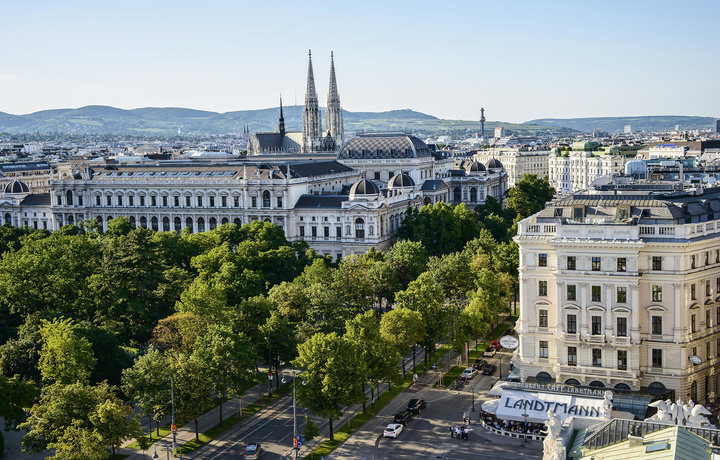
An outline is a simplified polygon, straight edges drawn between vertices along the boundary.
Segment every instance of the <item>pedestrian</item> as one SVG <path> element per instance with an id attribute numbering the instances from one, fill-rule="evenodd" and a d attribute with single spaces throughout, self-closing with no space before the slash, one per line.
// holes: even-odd
<path id="1" fill-rule="evenodd" d="M 463 438 L 464 440 L 468 440 L 469 438 L 469 429 L 467 428 L 466 427 L 463 431 Z"/>
<path id="2" fill-rule="evenodd" d="M 418 375 L 415 373 L 413 376 L 413 385 L 415 385 L 417 383 L 418 379 Z"/>
<path id="3" fill-rule="evenodd" d="M 453 425 L 451 425 L 451 438 L 455 437 L 454 436 L 455 430 L 455 426 Z"/>
<path id="4" fill-rule="evenodd" d="M 468 415 L 467 411 L 466 410 L 463 414 L 463 419 L 464 423 L 467 423 Z"/>

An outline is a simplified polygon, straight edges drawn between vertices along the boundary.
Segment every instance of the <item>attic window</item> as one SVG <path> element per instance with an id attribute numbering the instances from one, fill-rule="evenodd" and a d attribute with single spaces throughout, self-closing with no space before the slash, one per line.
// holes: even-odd
<path id="1" fill-rule="evenodd" d="M 580 205 L 578 205 L 573 207 L 573 213 L 572 218 L 575 219 L 583 219 L 584 217 L 584 210 L 585 212 L 584 206 Z"/>
<path id="2" fill-rule="evenodd" d="M 650 210 L 648 209 L 642 209 L 641 213 L 641 217 L 644 218 L 649 218 L 650 216 Z"/>
<path id="3" fill-rule="evenodd" d="M 618 221 L 623 221 L 630 218 L 630 206 L 626 205 L 619 205 L 616 212 L 616 217 Z"/>
<path id="4" fill-rule="evenodd" d="M 554 217 L 562 217 L 563 215 L 563 208 L 555 208 L 554 211 Z"/>

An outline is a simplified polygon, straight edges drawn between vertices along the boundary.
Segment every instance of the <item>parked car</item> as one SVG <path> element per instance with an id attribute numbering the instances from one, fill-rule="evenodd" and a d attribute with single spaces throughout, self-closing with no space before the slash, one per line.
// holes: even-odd
<path id="1" fill-rule="evenodd" d="M 403 430 L 403 424 L 393 423 L 387 426 L 384 430 L 383 435 L 386 438 L 397 438 L 397 437 Z"/>
<path id="2" fill-rule="evenodd" d="M 515 330 L 511 327 L 507 329 L 506 329 L 504 333 L 504 335 L 516 336 L 515 335 Z"/>
<path id="3" fill-rule="evenodd" d="M 408 403 L 407 407 L 407 411 L 409 411 L 413 413 L 414 414 L 418 414 L 427 407 L 427 404 L 425 400 L 421 399 L 411 399 Z"/>
<path id="4" fill-rule="evenodd" d="M 487 363 L 483 370 L 483 374 L 486 375 L 493 375 L 496 370 L 497 370 L 497 366 L 493 364 L 491 364 Z"/>
<path id="5" fill-rule="evenodd" d="M 487 363 L 487 361 L 481 358 L 478 358 L 473 362 L 472 367 L 478 371 L 482 371 L 484 367 Z"/>
<path id="6" fill-rule="evenodd" d="M 245 458 L 251 458 L 255 459 L 259 457 L 261 453 L 261 447 L 259 443 L 251 443 L 246 446 L 245 454 Z"/>
<path id="7" fill-rule="evenodd" d="M 496 351 L 494 348 L 489 347 L 484 351 L 483 356 L 486 357 L 492 357 L 495 355 Z"/>
<path id="8" fill-rule="evenodd" d="M 478 371 L 472 367 L 468 367 L 463 371 L 462 375 L 465 379 L 469 379 L 468 380 L 473 378 L 477 375 Z"/>
<path id="9" fill-rule="evenodd" d="M 399 423 L 405 426 L 412 420 L 413 416 L 412 412 L 408 411 L 402 411 L 395 413 L 393 420 L 394 423 Z"/>
<path id="10" fill-rule="evenodd" d="M 492 348 L 498 350 L 499 350 L 501 346 L 499 342 L 499 340 L 495 340 L 490 344 L 490 348 Z"/>

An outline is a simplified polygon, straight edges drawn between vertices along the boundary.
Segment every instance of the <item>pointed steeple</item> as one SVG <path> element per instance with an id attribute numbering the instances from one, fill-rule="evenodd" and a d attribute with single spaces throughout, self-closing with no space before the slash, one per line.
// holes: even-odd
<path id="1" fill-rule="evenodd" d="M 326 118 L 326 124 L 328 133 L 333 139 L 338 149 L 339 149 L 343 141 L 344 134 L 343 121 L 343 117 L 337 85 L 334 64 L 334 55 L 331 51 L 331 61 L 330 84 L 327 103 Z"/>
<path id="2" fill-rule="evenodd" d="M 303 115 L 303 152 L 311 152 L 316 151 L 320 143 L 322 132 L 318 98 L 315 86 L 311 55 L 311 51 L 309 51 L 309 57 L 307 81 L 307 88 L 305 98 L 305 105 Z"/>
<path id="3" fill-rule="evenodd" d="M 279 131 L 281 136 L 285 136 L 285 125 L 283 113 L 282 98 L 281 94 L 280 96 L 280 106 L 279 127 Z"/>

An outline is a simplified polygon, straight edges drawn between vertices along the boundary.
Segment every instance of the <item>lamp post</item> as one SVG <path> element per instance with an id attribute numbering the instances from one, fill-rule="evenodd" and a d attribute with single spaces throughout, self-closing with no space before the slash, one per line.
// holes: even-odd
<path id="1" fill-rule="evenodd" d="M 293 382 L 293 458 L 297 459 L 299 448 L 298 438 L 297 434 L 296 413 L 296 394 L 295 379 L 297 372 L 295 369 L 291 370 Z M 285 378 L 283 375 L 282 383 L 285 383 Z"/>
<path id="2" fill-rule="evenodd" d="M 475 402 L 474 393 L 475 383 L 471 384 L 472 394 L 472 410 L 474 413 L 475 409 Z"/>

